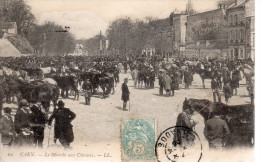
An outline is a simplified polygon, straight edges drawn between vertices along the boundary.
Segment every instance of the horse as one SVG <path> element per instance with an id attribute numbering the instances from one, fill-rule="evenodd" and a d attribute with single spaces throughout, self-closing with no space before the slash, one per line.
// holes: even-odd
<path id="1" fill-rule="evenodd" d="M 98 73 L 94 74 L 91 80 L 93 82 L 91 82 L 93 86 L 93 90 L 95 94 L 97 87 L 98 89 L 98 86 L 102 89 L 103 93 L 103 98 L 107 97 L 105 96 L 109 94 L 110 94 L 110 93 L 113 89 L 112 95 L 115 92 L 114 87 L 114 76 L 112 74 L 108 73 Z"/>
<path id="2" fill-rule="evenodd" d="M 68 98 L 68 92 L 71 88 L 75 93 L 74 98 L 75 101 L 75 99 L 79 100 L 79 91 L 77 87 L 78 79 L 77 77 L 73 76 L 63 76 L 53 75 L 52 78 L 56 81 L 58 86 L 61 90 L 61 93 L 62 97 L 67 98 Z M 64 96 L 64 91 L 66 92 L 66 96 Z"/>
<path id="3" fill-rule="evenodd" d="M 49 76 L 54 73 L 58 71 L 54 68 L 52 67 L 42 67 L 40 68 L 42 71 L 43 77 Z"/>
<path id="4" fill-rule="evenodd" d="M 253 68 L 247 64 L 242 65 L 238 66 L 238 69 L 243 72 L 244 75 L 246 79 L 246 83 L 249 84 L 250 84 L 251 80 L 252 82 L 252 77 L 254 77 L 254 68 Z"/>
<path id="5" fill-rule="evenodd" d="M 145 88 L 147 88 L 149 80 L 149 76 L 147 74 L 146 70 L 140 70 L 138 74 L 138 88 L 139 88 L 141 84 L 141 90 L 143 86 L 143 82 L 145 84 Z"/>
<path id="6" fill-rule="evenodd" d="M 39 78 L 43 78 L 43 71 L 39 68 L 22 68 L 19 70 L 23 70 L 27 72 L 27 73 L 30 77 Z"/>
<path id="7" fill-rule="evenodd" d="M 215 103 L 205 99 L 194 99 L 190 98 L 192 99 L 186 99 L 183 103 L 183 109 L 189 109 L 193 114 L 200 113 L 203 117 L 205 121 L 205 122 L 216 114 L 220 114 L 221 117 L 222 115 L 225 121 L 226 121 L 231 133 L 226 144 L 227 147 L 231 147 L 242 144 L 243 145 L 252 145 L 251 142 L 254 137 L 254 107 L 252 104 L 236 105 L 226 105 L 222 103 Z"/>
<path id="8" fill-rule="evenodd" d="M 103 93 L 103 98 L 104 98 L 113 90 L 112 94 L 114 94 L 115 90 L 114 89 L 115 80 L 114 75 L 108 72 L 98 73 L 100 72 L 89 71 L 91 72 L 84 72 L 80 74 L 80 80 L 82 81 L 86 81 L 84 80 L 89 79 L 92 85 L 93 89 L 92 88 L 92 92 L 94 95 L 97 91 L 98 87 L 100 87 L 102 89 Z"/>
<path id="9" fill-rule="evenodd" d="M 203 65 L 200 63 L 199 62 L 195 68 L 195 73 L 199 74 L 199 75 L 202 80 L 202 85 L 204 90 L 205 88 L 205 79 L 212 79 L 213 77 L 213 71 L 210 71 L 206 69 L 203 69 L 201 66 Z M 216 73 L 214 75 L 217 77 L 220 82 L 221 80 L 221 73 L 218 72 L 220 71 L 216 71 Z"/>
<path id="10" fill-rule="evenodd" d="M 30 103 L 34 103 L 41 102 L 46 111 L 49 111 L 50 103 L 50 101 L 52 101 L 54 106 L 54 109 L 56 109 L 57 99 L 58 101 L 59 95 L 59 90 L 57 85 L 49 84 L 44 82 L 40 80 L 33 81 L 29 83 L 25 82 L 22 80 L 14 78 L 11 78 L 6 84 L 8 88 L 7 91 L 8 94 L 16 94 L 17 100 L 25 99 Z"/>

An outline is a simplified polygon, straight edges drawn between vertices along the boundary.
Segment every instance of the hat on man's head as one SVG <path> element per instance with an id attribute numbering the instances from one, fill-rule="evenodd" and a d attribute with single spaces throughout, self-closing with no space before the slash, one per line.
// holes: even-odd
<path id="1" fill-rule="evenodd" d="M 28 104 L 28 103 L 26 99 L 22 99 L 21 101 L 20 99 L 20 104 L 18 105 L 23 106 L 27 106 Z"/>
<path id="2" fill-rule="evenodd" d="M 3 109 L 4 111 L 4 113 L 11 114 L 12 110 L 11 108 L 7 107 Z"/>
<path id="3" fill-rule="evenodd" d="M 61 100 L 59 100 L 57 105 L 59 106 L 57 107 L 62 107 L 66 104 Z"/>

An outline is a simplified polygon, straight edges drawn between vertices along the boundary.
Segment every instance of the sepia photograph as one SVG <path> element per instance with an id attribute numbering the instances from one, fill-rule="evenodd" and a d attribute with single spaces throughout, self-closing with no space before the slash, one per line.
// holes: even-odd
<path id="1" fill-rule="evenodd" d="M 255 134 L 255 64 L 255 0 L 0 0 L 0 162 L 28 162 L 32 161 L 43 162 L 66 162 L 70 161 L 109 162 L 254 162 L 256 153 Z"/>

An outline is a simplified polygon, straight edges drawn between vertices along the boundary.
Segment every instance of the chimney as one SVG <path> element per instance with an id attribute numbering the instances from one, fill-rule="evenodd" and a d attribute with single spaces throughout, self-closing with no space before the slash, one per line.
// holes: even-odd
<path id="1" fill-rule="evenodd" d="M 206 47 L 210 44 L 209 40 L 206 40 Z"/>

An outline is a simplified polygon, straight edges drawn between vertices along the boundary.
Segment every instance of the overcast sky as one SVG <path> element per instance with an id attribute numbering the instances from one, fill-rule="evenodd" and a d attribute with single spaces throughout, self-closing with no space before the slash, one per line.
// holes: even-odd
<path id="1" fill-rule="evenodd" d="M 168 17 L 170 13 L 176 9 L 182 11 L 180 10 L 185 10 L 188 0 L 27 0 L 28 4 L 32 7 L 32 12 L 35 16 L 37 20 L 38 24 L 42 24 L 46 21 L 52 21 L 59 25 L 71 27 L 71 31 L 77 39 L 84 38 L 89 38 L 99 33 L 100 29 L 104 33 L 110 22 L 120 17 L 124 16 L 128 16 L 135 19 L 137 18 L 141 19 L 148 16 L 150 17 L 163 18 Z M 194 9 L 200 12 L 206 11 L 217 8 L 217 0 L 192 0 Z"/>

